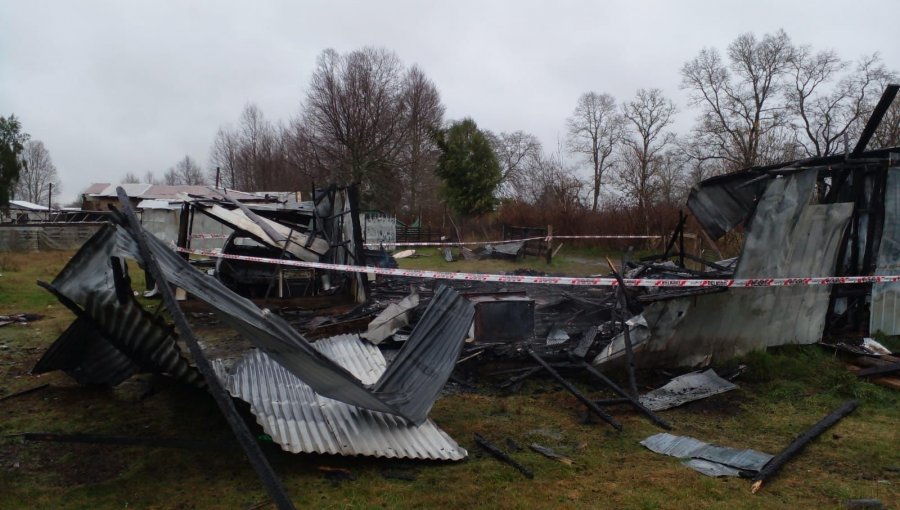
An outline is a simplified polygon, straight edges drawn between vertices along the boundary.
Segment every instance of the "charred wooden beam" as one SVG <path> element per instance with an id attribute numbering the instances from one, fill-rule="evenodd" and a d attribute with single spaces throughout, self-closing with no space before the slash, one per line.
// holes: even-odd
<path id="1" fill-rule="evenodd" d="M 0 401 L 3 401 L 26 395 L 43 389 L 48 387 L 50 383 L 44 383 L 44 384 L 18 391 L 0 397 Z"/>
<path id="2" fill-rule="evenodd" d="M 864 128 L 856 145 L 851 154 L 853 156 L 858 156 L 864 152 L 871 138 L 874 134 L 897 94 L 900 89 L 900 85 L 896 84 L 889 84 L 885 89 L 882 96 L 873 111 Z"/>
<path id="3" fill-rule="evenodd" d="M 539 356 L 531 350 L 528 350 L 529 355 L 543 367 L 549 373 L 592 412 L 618 430 L 622 431 L 622 425 L 615 419 L 600 408 L 599 406 L 589 399 L 575 387 L 565 379 L 545 361 Z"/>
<path id="4" fill-rule="evenodd" d="M 804 433 L 791 442 L 787 447 L 769 461 L 753 478 L 754 482 L 751 488 L 753 493 L 758 492 L 766 482 L 770 480 L 783 466 L 804 449 L 806 445 L 843 418 L 853 412 L 858 406 L 859 402 L 855 400 L 846 402 L 837 409 L 830 413 Z"/>
<path id="5" fill-rule="evenodd" d="M 145 269 L 149 271 L 157 282 L 159 291 L 168 311 L 180 333 L 180 337 L 187 344 L 197 368 L 203 376 L 209 390 L 247 456 L 250 463 L 278 508 L 293 510 L 294 506 L 276 473 L 275 473 L 243 419 L 238 412 L 233 401 L 215 374 L 176 299 L 170 285 L 164 284 L 167 280 L 148 245 L 147 234 L 141 225 L 132 206 L 129 198 L 122 187 L 117 187 L 117 194 L 126 220 L 136 239 Z"/>
<path id="6" fill-rule="evenodd" d="M 533 478 L 534 474 L 530 469 L 513 459 L 494 444 L 484 438 L 480 434 L 476 433 L 474 435 L 474 439 L 477 444 L 488 453 L 495 458 L 510 465 L 515 468 L 528 478 Z"/>
<path id="7" fill-rule="evenodd" d="M 666 430 L 671 430 L 671 425 L 640 403 L 639 400 L 629 395 L 621 388 L 597 369 L 588 363 L 583 361 L 582 366 L 588 373 L 602 381 L 613 391 L 633 406 L 635 410 L 646 416 L 651 421 L 658 426 Z"/>
<path id="8" fill-rule="evenodd" d="M 196 450 L 213 450 L 220 451 L 233 449 L 235 444 L 227 442 L 182 438 L 148 437 L 77 433 L 71 434 L 66 434 L 35 432 L 27 432 L 19 435 L 25 440 L 30 441 L 99 444 L 126 446 L 141 446 L 157 448 L 170 448 Z"/>
<path id="9" fill-rule="evenodd" d="M 888 364 L 890 365 L 874 366 L 860 370 L 856 375 L 859 377 L 874 377 L 888 375 L 900 372 L 900 363 Z"/>

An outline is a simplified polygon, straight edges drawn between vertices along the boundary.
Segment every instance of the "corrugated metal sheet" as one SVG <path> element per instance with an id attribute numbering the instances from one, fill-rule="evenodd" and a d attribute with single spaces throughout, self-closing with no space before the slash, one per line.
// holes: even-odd
<path id="1" fill-rule="evenodd" d="M 437 460 L 462 460 L 468 453 L 429 419 L 417 426 L 395 416 L 361 408 L 319 395 L 312 388 L 260 350 L 248 352 L 229 372 L 221 360 L 214 361 L 213 366 L 229 393 L 249 403 L 258 422 L 282 449 L 295 453 L 315 453 Z M 365 384 L 375 384 L 386 370 L 385 360 L 378 348 L 354 335 L 344 335 L 318 341 L 313 345 L 318 351 L 346 369 Z"/>
<path id="2" fill-rule="evenodd" d="M 659 411 L 668 409 L 725 392 L 737 389 L 737 386 L 721 377 L 711 368 L 701 372 L 694 372 L 678 376 L 665 385 L 640 396 L 640 403 L 652 411 Z"/>
<path id="3" fill-rule="evenodd" d="M 888 169 L 885 191 L 885 210 L 884 223 L 876 265 L 875 275 L 895 275 L 900 274 L 900 167 L 893 167 Z M 873 284 L 870 312 L 870 332 L 874 333 L 878 331 L 888 335 L 900 335 L 900 283 Z"/>
<path id="4" fill-rule="evenodd" d="M 285 320 L 267 310 L 262 310 L 249 300 L 234 293 L 217 280 L 196 270 L 170 248 L 153 236 L 147 236 L 148 246 L 170 282 L 210 305 L 222 320 L 322 395 L 371 410 L 399 415 L 415 423 L 423 423 L 435 399 L 452 372 L 474 314 L 473 306 L 450 287 L 441 286 L 396 359 L 374 386 L 365 385 L 351 373 L 317 350 Z M 141 259 L 132 233 L 120 226 L 118 241 L 121 250 L 136 261 Z"/>
<path id="5" fill-rule="evenodd" d="M 63 370 L 80 384 L 93 386 L 98 385 L 114 386 L 119 384 L 140 371 L 140 367 L 133 362 L 127 356 L 117 349 L 97 331 L 89 321 L 77 318 L 51 346 L 45 353 L 32 370 L 32 374 L 40 374 L 56 370 Z"/>
<path id="6" fill-rule="evenodd" d="M 765 179 L 755 182 L 750 182 L 760 176 L 757 172 L 738 172 L 709 179 L 697 185 L 692 189 L 688 199 L 687 206 L 710 236 L 717 239 L 733 228 L 749 216 L 755 206 L 756 200 L 762 193 L 767 183 Z"/>
<path id="7" fill-rule="evenodd" d="M 35 367 L 34 373 L 60 368 L 71 372 L 78 381 L 80 376 L 89 384 L 117 384 L 135 372 L 136 366 L 142 371 L 165 373 L 185 383 L 197 386 L 205 385 L 198 371 L 190 365 L 176 344 L 172 329 L 161 319 L 144 310 L 135 300 L 130 287 L 123 289 L 126 295 L 121 303 L 117 298 L 113 274 L 113 265 L 121 263 L 115 257 L 115 228 L 104 227 L 87 242 L 67 264 L 53 282 L 52 288 L 70 301 L 62 303 L 80 315 L 78 319 L 51 347 Z"/>
<path id="8" fill-rule="evenodd" d="M 651 336 L 639 360 L 643 363 L 670 363 L 694 365 L 709 361 L 709 357 L 728 357 L 774 345 L 814 343 L 822 339 L 831 286 L 798 286 L 794 287 L 731 289 L 727 292 L 653 303 L 646 307 L 643 314 L 651 330 Z M 852 202 L 809 206 L 815 183 L 816 169 L 809 169 L 784 178 L 772 180 L 757 207 L 734 278 L 767 278 L 834 275 L 840 243 L 853 209 Z"/>
<path id="9" fill-rule="evenodd" d="M 773 456 L 769 454 L 750 449 L 739 450 L 734 448 L 712 445 L 688 436 L 678 436 L 666 433 L 659 433 L 645 439 L 640 443 L 654 452 L 682 459 L 692 459 L 683 463 L 708 476 L 738 476 L 741 471 L 758 472 Z"/>

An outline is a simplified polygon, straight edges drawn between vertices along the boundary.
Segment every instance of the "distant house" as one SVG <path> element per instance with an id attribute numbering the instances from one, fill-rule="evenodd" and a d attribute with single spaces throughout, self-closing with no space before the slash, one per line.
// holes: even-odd
<path id="1" fill-rule="evenodd" d="M 42 205 L 20 200 L 11 200 L 9 204 L 8 211 L 4 211 L 0 210 L 0 222 L 6 223 L 13 222 L 22 223 L 30 221 L 46 221 L 50 214 L 46 205 Z"/>
<path id="2" fill-rule="evenodd" d="M 82 210 L 87 211 L 108 211 L 110 204 L 118 208 L 119 204 L 116 188 L 120 185 L 129 197 L 132 205 L 138 213 L 142 223 L 147 230 L 163 241 L 174 243 L 178 236 L 180 221 L 180 212 L 184 203 L 196 199 L 212 199 L 221 198 L 226 195 L 241 202 L 264 208 L 279 208 L 296 204 L 300 193 L 268 192 L 260 192 L 250 193 L 232 190 L 218 190 L 208 186 L 188 185 L 160 185 L 137 183 L 124 184 L 94 183 L 82 193 Z M 213 249 L 221 246 L 224 239 L 232 230 L 221 223 L 202 214 L 192 216 L 191 231 L 195 237 L 191 243 L 192 247 L 202 249 Z"/>

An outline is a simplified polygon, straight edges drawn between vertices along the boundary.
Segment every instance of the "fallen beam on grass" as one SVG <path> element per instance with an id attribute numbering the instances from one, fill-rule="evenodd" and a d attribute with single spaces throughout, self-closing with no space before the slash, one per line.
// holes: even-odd
<path id="1" fill-rule="evenodd" d="M 524 372 L 518 375 L 513 376 L 508 379 L 499 385 L 502 388 L 507 388 L 512 386 L 517 383 L 521 382 L 544 369 L 542 368 L 544 367 L 538 366 L 536 367 L 532 367 L 528 369 Z"/>
<path id="2" fill-rule="evenodd" d="M 128 436 L 76 433 L 72 434 L 45 433 L 41 432 L 28 432 L 20 434 L 16 434 L 8 437 L 21 437 L 26 441 L 58 442 L 71 443 L 103 444 L 125 446 L 140 446 L 160 448 L 170 448 L 194 450 L 212 450 L 221 451 L 234 449 L 235 445 L 229 442 L 178 438 Z"/>
<path id="3" fill-rule="evenodd" d="M 592 412 L 615 428 L 618 432 L 622 430 L 622 425 L 611 416 L 601 409 L 599 406 L 589 399 L 570 383 L 566 380 L 544 360 L 533 351 L 529 349 L 528 354 L 536 361 L 553 377 L 559 382 Z"/>
<path id="4" fill-rule="evenodd" d="M 671 425 L 645 406 L 637 399 L 633 397 L 607 377 L 601 372 L 590 364 L 586 362 L 582 361 L 583 368 L 590 374 L 603 382 L 614 392 L 627 402 L 631 404 L 635 410 L 647 417 L 653 423 L 666 430 L 671 430 Z"/>
<path id="5" fill-rule="evenodd" d="M 895 363 L 889 365 L 877 366 L 866 368 L 859 371 L 856 375 L 861 378 L 870 377 L 874 377 L 890 375 L 900 372 L 900 363 Z"/>
<path id="6" fill-rule="evenodd" d="M 532 471 L 512 458 L 498 447 L 477 433 L 474 434 L 475 443 L 496 459 L 508 464 L 515 468 L 528 478 L 533 478 L 534 476 Z"/>
<path id="7" fill-rule="evenodd" d="M 752 494 L 758 492 L 766 482 L 770 480 L 783 466 L 804 449 L 806 445 L 853 411 L 858 407 L 859 402 L 855 400 L 846 402 L 830 413 L 793 441 L 783 450 L 770 460 L 753 478 L 754 483 L 751 487 Z"/>
<path id="8" fill-rule="evenodd" d="M 40 385 L 22 390 L 0 397 L 0 401 L 3 401 L 32 393 L 48 387 L 50 383 L 45 383 Z"/>
<path id="9" fill-rule="evenodd" d="M 867 382 L 877 385 L 895 390 L 900 390 L 900 377 L 882 376 L 869 378 Z M 848 369 L 853 373 L 857 373 L 863 369 L 861 367 L 854 365 L 848 365 Z"/>
<path id="10" fill-rule="evenodd" d="M 557 461 L 562 463 L 566 465 L 573 465 L 574 461 L 571 459 L 557 453 L 553 450 L 548 447 L 535 443 L 531 443 L 529 446 L 530 449 L 546 457 Z"/>

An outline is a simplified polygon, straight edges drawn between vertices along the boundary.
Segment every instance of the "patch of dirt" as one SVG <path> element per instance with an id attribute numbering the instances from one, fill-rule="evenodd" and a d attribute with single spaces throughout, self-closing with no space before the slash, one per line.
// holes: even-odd
<path id="1" fill-rule="evenodd" d="M 0 446 L 0 472 L 4 476 L 19 475 L 47 477 L 48 486 L 69 487 L 76 485 L 95 484 L 116 478 L 128 468 L 127 455 L 122 448 L 103 445 L 39 442 L 23 442 L 8 444 Z"/>
<path id="2" fill-rule="evenodd" d="M 727 416 L 731 416 L 739 414 L 743 409 L 743 405 L 748 399 L 742 391 L 738 390 L 734 390 L 689 403 L 679 407 L 690 412 L 708 415 Z"/>

